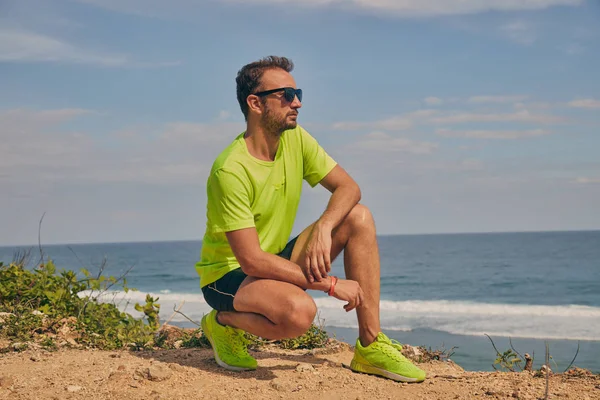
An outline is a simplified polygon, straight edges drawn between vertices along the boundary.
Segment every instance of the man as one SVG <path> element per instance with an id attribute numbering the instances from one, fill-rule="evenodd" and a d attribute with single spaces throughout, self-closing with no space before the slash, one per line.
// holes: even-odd
<path id="1" fill-rule="evenodd" d="M 288 58 L 272 56 L 244 66 L 237 74 L 237 98 L 247 123 L 246 129 L 216 158 L 207 183 L 207 224 L 202 246 L 201 259 L 196 266 L 205 300 L 214 309 L 202 319 L 202 329 L 212 345 L 217 363 L 230 370 L 239 371 L 256 369 L 257 361 L 247 353 L 244 331 L 272 340 L 299 336 L 307 331 L 314 319 L 317 308 L 307 289 L 323 291 L 345 302 L 345 311 L 357 310 L 359 333 L 351 366 L 354 371 L 384 376 L 399 381 L 412 382 L 423 381 L 426 374 L 401 355 L 401 344 L 387 338 L 380 330 L 379 309 L 380 283 L 380 267 L 374 220 L 367 207 L 360 204 L 361 192 L 356 183 L 297 122 L 298 112 L 301 107 L 302 93 L 291 74 L 293 63 Z M 319 183 L 333 194 L 321 218 L 288 243 L 300 198 L 303 179 L 314 187 Z M 344 250 L 345 279 L 330 276 L 331 262 Z"/>

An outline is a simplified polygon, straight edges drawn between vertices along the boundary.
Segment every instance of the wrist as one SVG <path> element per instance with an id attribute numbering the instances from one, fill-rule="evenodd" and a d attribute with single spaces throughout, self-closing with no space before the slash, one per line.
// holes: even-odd
<path id="1" fill-rule="evenodd" d="M 324 278 L 319 282 L 316 282 L 315 280 L 314 284 L 318 284 L 319 286 L 315 288 L 326 293 L 328 293 L 332 283 L 332 277 L 330 276 L 328 276 Z"/>
<path id="2" fill-rule="evenodd" d="M 331 281 L 330 286 L 327 292 L 327 293 L 329 296 L 333 296 L 335 292 L 335 288 L 338 281 L 338 278 L 335 276 L 331 276 L 330 279 Z"/>
<path id="3" fill-rule="evenodd" d="M 333 222 L 328 220 L 326 217 L 322 216 L 317 222 L 316 225 L 321 229 L 331 231 L 333 230 L 334 226 Z"/>

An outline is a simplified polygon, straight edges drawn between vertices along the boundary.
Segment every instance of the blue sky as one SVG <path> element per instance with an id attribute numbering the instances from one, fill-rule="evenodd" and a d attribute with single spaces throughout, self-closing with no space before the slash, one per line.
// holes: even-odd
<path id="1" fill-rule="evenodd" d="M 364 203 L 372 209 L 380 234 L 600 229 L 600 21 L 600 2 L 589 0 L 294 0 L 168 0 L 5 0 L 0 3 L 0 213 L 0 245 L 37 243 L 38 223 L 43 212 L 42 243 L 201 239 L 205 228 L 206 176 L 217 153 L 245 128 L 235 96 L 235 76 L 240 66 L 270 54 L 289 56 L 296 64 L 294 75 L 305 96 L 298 120 L 361 185 Z M 320 216 L 329 195 L 323 188 L 311 190 L 307 186 L 300 206 L 295 233 Z"/>

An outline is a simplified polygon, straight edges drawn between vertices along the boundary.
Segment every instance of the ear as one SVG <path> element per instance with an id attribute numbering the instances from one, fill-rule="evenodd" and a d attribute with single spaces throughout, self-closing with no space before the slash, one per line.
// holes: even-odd
<path id="1" fill-rule="evenodd" d="M 262 102 L 261 102 L 259 97 L 255 95 L 249 95 L 246 100 L 249 108 L 249 112 L 252 112 L 258 114 L 262 114 L 262 106 L 263 108 Z"/>

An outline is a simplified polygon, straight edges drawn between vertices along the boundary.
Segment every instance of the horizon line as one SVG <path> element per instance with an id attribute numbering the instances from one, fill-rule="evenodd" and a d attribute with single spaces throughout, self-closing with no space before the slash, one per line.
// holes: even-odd
<path id="1" fill-rule="evenodd" d="M 403 233 L 377 234 L 377 237 L 408 236 L 433 236 L 437 235 L 441 236 L 462 235 L 475 235 L 498 234 L 551 233 L 566 233 L 589 232 L 600 232 L 600 228 L 592 229 L 569 229 L 547 230 L 533 230 L 511 231 L 477 231 L 455 232 L 440 232 L 418 233 Z M 43 244 L 40 246 L 59 246 L 82 245 L 99 245 L 122 244 L 138 244 L 161 243 L 188 242 L 202 242 L 202 238 L 194 239 L 166 239 L 162 240 L 158 239 L 148 240 L 129 240 L 113 242 L 59 242 Z M 31 246 L 34 247 L 39 247 L 40 243 L 28 244 L 22 244 L 0 245 L 0 248 L 21 247 Z"/>

